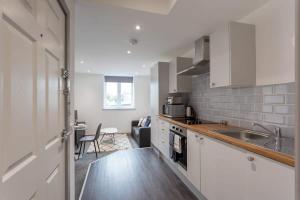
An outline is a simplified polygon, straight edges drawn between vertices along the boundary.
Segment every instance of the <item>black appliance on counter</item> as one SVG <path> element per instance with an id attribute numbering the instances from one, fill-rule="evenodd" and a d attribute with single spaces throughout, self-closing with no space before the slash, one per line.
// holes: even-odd
<path id="1" fill-rule="evenodd" d="M 185 128 L 175 125 L 171 124 L 170 126 L 169 133 L 169 143 L 170 149 L 169 147 L 170 158 L 175 162 L 176 162 L 185 169 L 187 169 L 187 131 Z M 175 135 L 178 135 L 181 139 L 180 138 L 181 146 L 181 153 L 176 152 L 174 149 L 174 141 Z"/>

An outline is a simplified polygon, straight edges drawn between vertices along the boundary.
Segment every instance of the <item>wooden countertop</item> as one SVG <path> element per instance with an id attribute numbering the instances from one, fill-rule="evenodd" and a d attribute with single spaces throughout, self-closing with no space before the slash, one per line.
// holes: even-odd
<path id="1" fill-rule="evenodd" d="M 214 130 L 219 130 L 232 128 L 232 126 L 226 126 L 219 124 L 208 124 L 190 125 L 184 124 L 166 117 L 160 115 L 159 118 L 174 124 L 177 125 L 181 126 L 190 130 L 206 136 L 212 138 L 222 141 L 235 146 L 246 150 L 263 156 L 274 160 L 288 165 L 294 167 L 295 165 L 295 161 L 293 156 L 271 150 L 260 146 L 245 142 L 245 141 L 228 136 L 215 132 Z"/>

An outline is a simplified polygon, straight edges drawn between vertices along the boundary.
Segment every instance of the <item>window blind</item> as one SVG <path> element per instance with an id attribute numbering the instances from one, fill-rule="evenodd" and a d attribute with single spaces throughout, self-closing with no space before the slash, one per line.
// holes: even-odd
<path id="1" fill-rule="evenodd" d="M 107 82 L 114 82 L 129 83 L 133 83 L 133 77 L 117 76 L 104 76 L 104 81 Z"/>

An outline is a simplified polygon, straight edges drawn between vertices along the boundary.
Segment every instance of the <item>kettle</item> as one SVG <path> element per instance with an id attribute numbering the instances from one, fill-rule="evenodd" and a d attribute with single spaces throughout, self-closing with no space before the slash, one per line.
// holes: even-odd
<path id="1" fill-rule="evenodd" d="M 194 117 L 194 111 L 192 107 L 191 106 L 187 106 L 186 109 L 186 117 L 190 118 L 193 117 Z"/>

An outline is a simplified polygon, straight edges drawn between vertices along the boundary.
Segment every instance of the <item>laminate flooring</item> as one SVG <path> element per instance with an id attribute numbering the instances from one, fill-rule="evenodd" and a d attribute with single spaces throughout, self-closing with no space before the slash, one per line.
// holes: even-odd
<path id="1" fill-rule="evenodd" d="M 90 168 L 82 195 L 82 200 L 192 200 L 197 199 L 192 193 L 175 174 L 164 161 L 159 158 L 152 148 L 145 148 L 143 149 L 134 149 L 116 152 L 99 159 L 91 164 Z"/>

